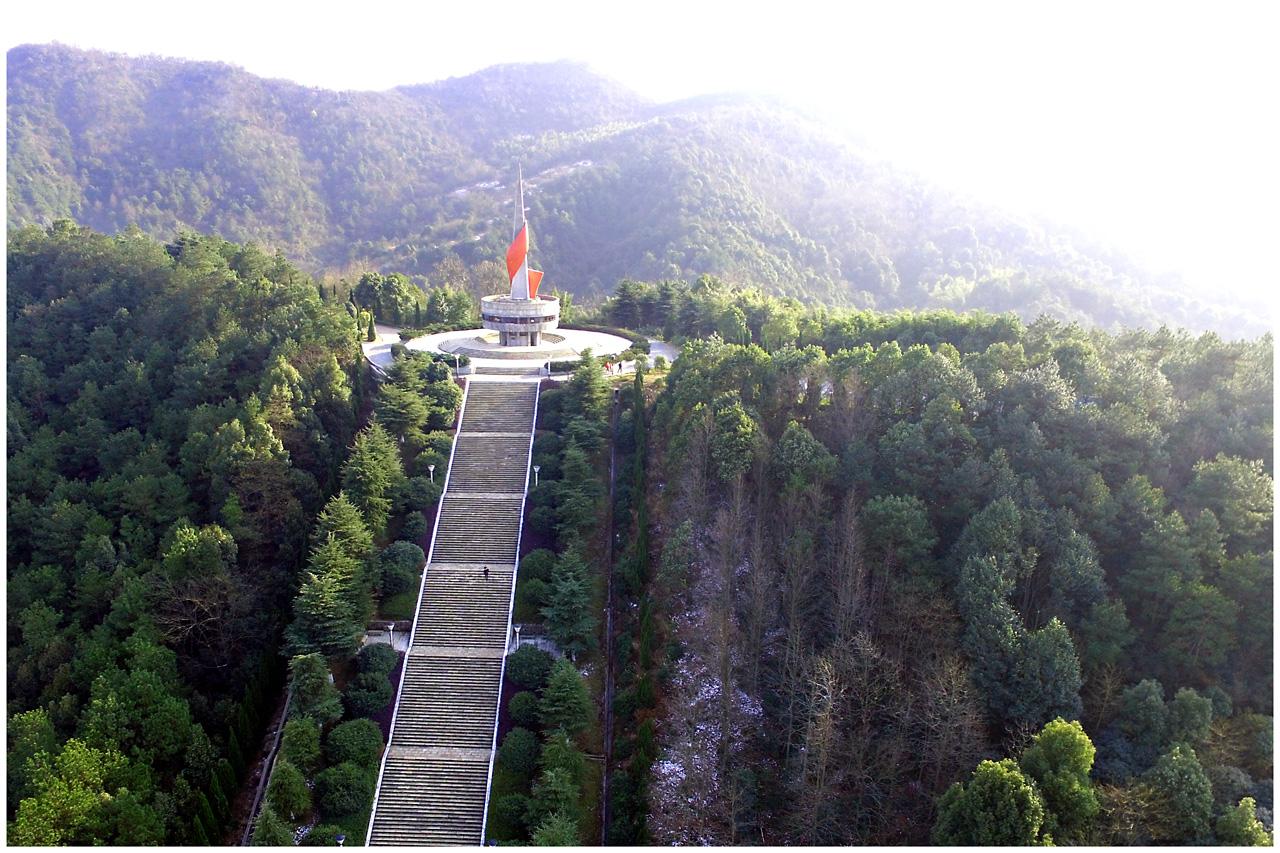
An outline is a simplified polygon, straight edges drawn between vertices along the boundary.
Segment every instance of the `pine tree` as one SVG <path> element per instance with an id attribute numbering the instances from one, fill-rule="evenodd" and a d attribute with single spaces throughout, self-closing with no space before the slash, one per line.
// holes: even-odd
<path id="1" fill-rule="evenodd" d="M 270 806 L 264 806 L 261 810 L 255 823 L 252 839 L 252 846 L 259 846 L 280 847 L 293 845 L 293 834 L 289 828 Z"/>
<path id="2" fill-rule="evenodd" d="M 357 435 L 347 462 L 343 469 L 343 488 L 349 500 L 360 509 L 374 537 L 382 535 L 393 506 L 393 497 L 405 479 L 403 468 L 394 440 L 376 420 Z"/>
<path id="3" fill-rule="evenodd" d="M 342 710 L 338 691 L 331 681 L 328 665 L 320 654 L 308 654 L 294 657 L 289 663 L 291 694 L 290 717 L 310 717 L 322 725 L 339 718 Z"/>
<path id="4" fill-rule="evenodd" d="M 361 565 L 345 553 L 343 546 L 331 534 L 326 542 L 313 551 L 307 572 L 294 603 L 295 619 L 288 631 L 289 646 L 300 654 L 317 650 L 330 657 L 354 655 L 358 648 L 358 641 L 363 613 L 356 610 L 367 597 L 367 590 L 361 589 Z"/>
<path id="5" fill-rule="evenodd" d="M 348 498 L 344 492 L 340 492 L 327 502 L 324 508 L 317 516 L 312 539 L 313 547 L 324 543 L 331 534 L 351 558 L 362 561 L 369 559 L 373 552 L 373 538 L 359 510 Z"/>
<path id="6" fill-rule="evenodd" d="M 574 656 L 595 646 L 596 615 L 591 605 L 591 592 L 586 564 L 576 549 L 571 549 L 561 556 L 556 564 L 542 613 L 550 633 L 562 650 Z"/>
<path id="7" fill-rule="evenodd" d="M 553 666 L 540 700 L 540 713 L 543 724 L 549 729 L 561 728 L 571 735 L 583 730 L 588 726 L 591 710 L 591 700 L 586 685 L 574 666 L 566 659 L 560 658 Z"/>

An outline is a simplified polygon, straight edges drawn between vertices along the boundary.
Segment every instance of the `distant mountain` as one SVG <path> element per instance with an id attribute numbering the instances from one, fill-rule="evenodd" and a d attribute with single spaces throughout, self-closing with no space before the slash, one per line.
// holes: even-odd
<path id="1" fill-rule="evenodd" d="M 611 290 L 618 279 L 692 278 L 708 273 L 780 294 L 842 306 L 975 308 L 1059 317 L 1104 326 L 1173 324 L 1255 335 L 1266 327 L 1229 306 L 1203 304 L 1068 234 L 972 205 L 862 153 L 847 140 L 775 101 L 739 96 L 708 97 L 656 105 L 576 64 L 508 65 L 440 82 L 379 92 L 332 92 L 254 76 L 230 65 L 87 52 L 56 45 L 17 47 L 8 53 L 8 220 L 10 227 L 69 216 L 98 230 L 116 231 L 133 223 L 161 238 L 187 227 L 281 250 L 312 270 L 372 267 L 425 275 L 449 251 L 470 262 L 499 257 L 509 237 L 511 181 L 517 159 L 525 168 L 536 261 L 548 272 L 547 282 L 589 300 Z"/>

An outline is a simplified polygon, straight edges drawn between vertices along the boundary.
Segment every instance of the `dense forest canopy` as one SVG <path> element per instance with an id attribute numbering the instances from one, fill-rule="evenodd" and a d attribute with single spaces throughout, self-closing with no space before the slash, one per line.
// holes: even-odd
<path id="1" fill-rule="evenodd" d="M 1164 329 L 1110 334 L 1044 318 L 1027 325 L 1013 315 L 807 312 L 781 301 L 705 282 L 623 283 L 604 311 L 613 321 L 693 335 L 667 377 L 653 414 L 655 587 L 669 652 L 647 829 L 659 843 L 1137 843 L 1269 843 L 1272 801 L 1273 341 L 1231 342 Z"/>
<path id="2" fill-rule="evenodd" d="M 59 46 L 23 46 L 8 52 L 8 222 L 13 226 L 67 216 L 109 233 L 133 224 L 162 239 L 185 227 L 284 250 L 314 271 L 377 267 L 426 276 L 454 252 L 470 265 L 500 256 L 507 243 L 513 161 L 524 162 L 537 251 L 553 285 L 589 301 L 598 300 L 622 277 L 695 279 L 705 273 L 807 301 L 879 309 L 940 307 L 1015 312 L 1029 320 L 1041 314 L 1106 327 L 1170 324 L 1259 335 L 1266 327 L 1237 308 L 1193 299 L 1079 237 L 971 204 L 888 167 L 785 106 L 761 99 L 725 95 L 656 106 L 574 64 L 499 66 L 462 78 L 382 92 L 331 92 L 255 77 L 232 66 L 86 52 Z"/>
<path id="3" fill-rule="evenodd" d="M 306 553 L 312 518 L 338 486 L 340 467 L 356 429 L 362 370 L 354 313 L 324 303 L 309 275 L 256 248 L 188 234 L 164 246 L 134 229 L 110 238 L 62 221 L 45 230 L 29 228 L 10 233 L 7 258 L 8 618 L 8 803 L 11 841 L 21 844 L 217 844 L 263 724 L 263 707 L 280 687 L 280 634 Z"/>

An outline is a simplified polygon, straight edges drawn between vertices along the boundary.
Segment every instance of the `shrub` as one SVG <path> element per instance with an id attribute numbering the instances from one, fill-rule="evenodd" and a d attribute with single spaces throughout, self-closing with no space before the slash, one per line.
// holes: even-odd
<path id="1" fill-rule="evenodd" d="M 303 773 L 286 759 L 282 758 L 276 761 L 266 793 L 268 803 L 275 812 L 291 821 L 295 820 L 309 810 L 311 805 L 311 792 L 307 787 Z"/>
<path id="2" fill-rule="evenodd" d="M 262 808 L 254 825 L 254 830 L 252 838 L 252 846 L 267 846 L 274 847 L 291 846 L 293 842 L 293 833 L 289 826 L 278 816 L 269 805 Z"/>
<path id="3" fill-rule="evenodd" d="M 430 483 L 430 465 L 435 465 L 436 482 L 442 485 L 448 468 L 450 448 L 446 447 L 443 452 L 430 447 L 417 455 L 414 461 L 414 471 L 416 476 L 427 477 Z M 429 433 L 427 440 L 430 441 L 429 436 L 440 433 Z"/>
<path id="4" fill-rule="evenodd" d="M 379 556 L 379 562 L 381 578 L 381 588 L 384 595 L 393 595 L 410 589 L 425 561 L 425 556 L 420 546 L 411 542 L 397 541 L 388 546 Z"/>
<path id="5" fill-rule="evenodd" d="M 522 690 L 512 695 L 508 702 L 508 711 L 514 725 L 529 728 L 536 728 L 539 724 L 539 704 L 536 695 L 529 691 Z"/>
<path id="6" fill-rule="evenodd" d="M 424 475 L 411 477 L 408 482 L 406 503 L 409 508 L 420 511 L 432 506 L 438 501 L 443 489 L 443 475 L 433 483 L 429 476 Z M 437 473 L 442 469 L 437 468 Z"/>
<path id="7" fill-rule="evenodd" d="M 431 524 L 421 512 L 411 512 L 405 520 L 398 536 L 398 540 L 414 543 L 419 543 L 430 530 Z"/>
<path id="8" fill-rule="evenodd" d="M 386 675 L 368 672 L 357 675 L 352 681 L 343 695 L 343 702 L 350 717 L 371 717 L 383 711 L 391 701 L 393 691 Z"/>
<path id="9" fill-rule="evenodd" d="M 655 370 L 665 370 L 668 366 L 668 360 L 662 355 L 656 355 L 653 360 L 653 366 Z"/>
<path id="10" fill-rule="evenodd" d="M 345 762 L 319 773 L 315 778 L 315 788 L 317 803 L 325 817 L 344 817 L 358 813 L 369 804 L 373 794 L 374 780 L 369 772 L 350 762 Z"/>
<path id="11" fill-rule="evenodd" d="M 358 654 L 356 659 L 358 671 L 362 673 L 370 672 L 388 676 L 393 672 L 399 661 L 400 654 L 390 645 L 381 643 L 365 645 Z"/>
<path id="12" fill-rule="evenodd" d="M 498 751 L 497 760 L 502 767 L 519 777 L 523 785 L 531 780 L 537 765 L 540 749 L 535 735 L 527 729 L 518 727 L 508 732 Z"/>
<path id="13" fill-rule="evenodd" d="M 532 618 L 546 603 L 549 586 L 545 581 L 537 578 L 531 578 L 520 582 L 517 587 L 516 607 L 518 611 Z"/>
<path id="14" fill-rule="evenodd" d="M 326 739 L 326 751 L 328 762 L 332 765 L 348 763 L 369 769 L 375 768 L 380 758 L 383 745 L 382 733 L 377 724 L 367 718 L 344 722 L 334 727 Z"/>
<path id="15" fill-rule="evenodd" d="M 521 559 L 519 567 L 519 575 L 522 580 L 535 580 L 550 581 L 552 571 L 557 559 L 555 553 L 547 549 L 537 549 L 528 553 Z"/>
<path id="16" fill-rule="evenodd" d="M 521 835 L 525 828 L 525 816 L 529 806 L 529 798 L 521 793 L 509 793 L 496 798 L 494 805 L 495 816 L 498 824 L 507 826 L 516 833 Z"/>
<path id="17" fill-rule="evenodd" d="M 300 843 L 300 846 L 320 846 L 337 847 L 337 835 L 345 835 L 349 833 L 342 827 L 334 824 L 320 824 L 313 827 Z"/>
<path id="18" fill-rule="evenodd" d="M 281 743 L 281 755 L 295 766 L 310 771 L 316 768 L 320 759 L 320 729 L 313 719 L 303 717 L 289 720 L 284 727 Z"/>
<path id="19" fill-rule="evenodd" d="M 529 645 L 523 645 L 508 657 L 506 667 L 507 677 L 516 685 L 527 690 L 538 690 L 544 684 L 552 666 L 552 656 L 546 652 Z"/>

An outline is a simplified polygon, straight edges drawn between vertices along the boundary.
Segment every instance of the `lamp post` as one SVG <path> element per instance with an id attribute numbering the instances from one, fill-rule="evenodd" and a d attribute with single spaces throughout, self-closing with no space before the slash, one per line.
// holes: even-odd
<path id="1" fill-rule="evenodd" d="M 540 465 L 534 465 L 533 470 L 535 478 L 535 488 L 537 488 L 539 480 L 538 476 L 540 469 Z"/>
<path id="2" fill-rule="evenodd" d="M 518 650 L 520 643 L 520 632 L 522 626 L 517 622 L 514 626 L 515 638 L 515 647 L 512 651 Z"/>
<path id="3" fill-rule="evenodd" d="M 346 838 L 346 834 L 339 834 L 334 837 L 338 847 L 343 847 Z"/>
<path id="4" fill-rule="evenodd" d="M 433 463 L 428 465 L 428 469 L 431 483 L 434 484 L 434 472 L 436 465 Z"/>

